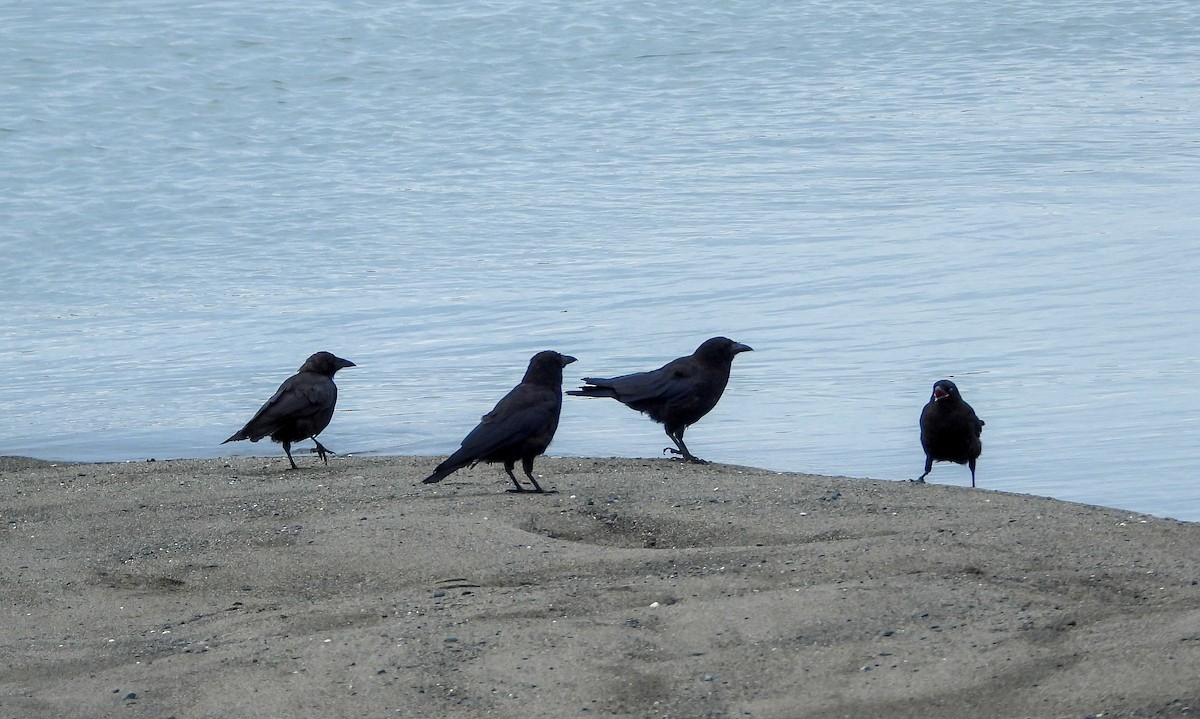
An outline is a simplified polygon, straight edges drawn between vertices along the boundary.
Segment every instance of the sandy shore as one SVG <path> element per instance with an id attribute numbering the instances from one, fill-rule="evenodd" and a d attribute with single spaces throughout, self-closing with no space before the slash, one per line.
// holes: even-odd
<path id="1" fill-rule="evenodd" d="M 0 589 L 6 620 L 0 639 L 0 714 L 4 717 L 510 717 L 524 719 L 575 717 L 1135 717 L 1200 715 L 1200 525 L 981 489 L 786 474 L 722 465 L 698 467 L 662 460 L 542 459 L 536 469 L 558 493 L 517 495 L 499 467 L 476 467 L 431 487 L 417 484 L 440 458 L 336 458 L 327 469 L 305 456 L 299 472 L 276 458 L 64 465 L 0 458 Z"/>

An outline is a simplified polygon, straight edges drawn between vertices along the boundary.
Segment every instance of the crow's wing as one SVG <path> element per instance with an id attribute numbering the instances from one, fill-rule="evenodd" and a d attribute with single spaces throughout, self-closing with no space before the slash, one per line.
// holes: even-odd
<path id="1" fill-rule="evenodd" d="M 625 375 L 609 379 L 584 378 L 586 381 L 601 387 L 610 387 L 616 394 L 616 398 L 624 404 L 633 405 L 646 402 L 672 403 L 685 401 L 693 396 L 705 379 L 689 357 L 675 360 L 656 370 Z"/>
<path id="2" fill-rule="evenodd" d="M 556 421 L 556 407 L 561 407 L 561 399 L 556 392 L 552 392 L 545 388 L 522 384 L 516 387 L 497 403 L 494 409 L 483 416 L 480 423 L 464 438 L 461 448 L 454 454 L 470 457 L 472 461 L 482 458 L 501 448 L 523 442 L 544 432 Z"/>
<path id="3" fill-rule="evenodd" d="M 325 377 L 316 378 L 298 374 L 287 379 L 270 399 L 266 401 L 251 419 L 236 436 L 256 441 L 273 433 L 284 425 L 328 411 L 336 401 L 336 386 Z"/>

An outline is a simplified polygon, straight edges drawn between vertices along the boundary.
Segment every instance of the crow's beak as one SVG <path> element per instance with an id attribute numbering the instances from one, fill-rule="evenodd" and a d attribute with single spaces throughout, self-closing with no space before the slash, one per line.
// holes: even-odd
<path id="1" fill-rule="evenodd" d="M 569 364 L 576 362 L 578 358 L 568 355 L 561 355 L 561 362 L 564 367 Z"/>
<path id="2" fill-rule="evenodd" d="M 933 391 L 933 396 L 935 401 L 942 399 L 950 395 L 949 393 L 941 387 L 935 387 Z"/>
<path id="3" fill-rule="evenodd" d="M 742 352 L 753 351 L 753 348 L 745 344 L 739 343 L 735 343 L 733 347 L 734 354 L 740 353 Z"/>
<path id="4" fill-rule="evenodd" d="M 356 363 L 346 359 L 340 358 L 336 358 L 336 366 L 339 368 L 356 367 Z"/>

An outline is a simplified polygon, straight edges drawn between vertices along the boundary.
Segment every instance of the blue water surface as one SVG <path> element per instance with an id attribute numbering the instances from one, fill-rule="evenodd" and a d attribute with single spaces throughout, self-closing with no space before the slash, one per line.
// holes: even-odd
<path id="1" fill-rule="evenodd" d="M 220 445 L 313 350 L 328 349 L 359 364 L 338 376 L 342 400 L 323 442 L 340 453 L 445 455 L 522 373 L 531 354 L 550 347 L 579 357 L 568 377 L 652 369 L 719 333 L 750 344 L 718 409 L 688 432 L 689 447 L 710 460 L 779 469 L 901 480 L 921 473 L 916 419 L 935 379 L 952 376 L 986 422 L 979 485 L 1200 521 L 1198 469 L 1200 252 L 1200 6 L 1190 0 L 878 3 L 688 2 L 448 3 L 111 2 L 82 6 L 71 2 L 9 3 L 0 8 L 0 360 L 5 368 L 0 453 L 82 461 L 277 453 L 271 445 Z M 567 398 L 554 455 L 657 457 L 668 441 L 656 425 L 613 402 Z M 938 465 L 931 481 L 968 484 L 965 467 Z"/>

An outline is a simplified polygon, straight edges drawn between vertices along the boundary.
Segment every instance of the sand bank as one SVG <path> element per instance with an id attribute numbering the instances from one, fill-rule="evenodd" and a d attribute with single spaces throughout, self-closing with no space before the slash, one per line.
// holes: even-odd
<path id="1" fill-rule="evenodd" d="M 788 474 L 724 465 L 692 466 L 666 460 L 542 459 L 536 468 L 553 495 L 513 494 L 500 468 L 480 466 L 432 486 L 417 483 L 441 458 L 336 458 L 327 468 L 305 457 L 300 471 L 288 472 L 281 457 L 226 460 L 57 465 L 10 458 L 0 460 L 0 594 L 6 617 L 0 640 L 0 715 L 7 717 L 560 717 L 1177 717 L 1200 715 L 1200 525 L 984 489 Z"/>

